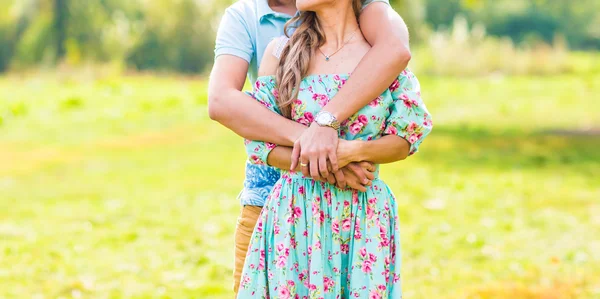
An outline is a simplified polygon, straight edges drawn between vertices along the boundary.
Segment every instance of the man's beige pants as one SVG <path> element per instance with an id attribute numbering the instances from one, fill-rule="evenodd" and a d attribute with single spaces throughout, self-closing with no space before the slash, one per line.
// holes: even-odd
<path id="1" fill-rule="evenodd" d="M 235 234 L 235 261 L 233 277 L 233 289 L 237 297 L 242 272 L 250 241 L 253 231 L 261 212 L 262 207 L 256 206 L 243 206 L 237 222 Z"/>

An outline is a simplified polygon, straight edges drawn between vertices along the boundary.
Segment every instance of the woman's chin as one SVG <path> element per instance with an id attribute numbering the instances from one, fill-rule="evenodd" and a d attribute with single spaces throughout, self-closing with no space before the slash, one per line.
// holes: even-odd
<path id="1" fill-rule="evenodd" d="M 333 1 L 330 0 L 297 0 L 296 2 L 296 6 L 298 11 L 315 11 L 320 7 L 329 3 Z"/>

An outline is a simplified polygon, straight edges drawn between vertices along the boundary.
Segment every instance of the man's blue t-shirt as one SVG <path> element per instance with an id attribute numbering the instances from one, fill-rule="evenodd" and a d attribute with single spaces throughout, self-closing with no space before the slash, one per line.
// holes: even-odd
<path id="1" fill-rule="evenodd" d="M 272 39 L 282 35 L 285 23 L 293 17 L 291 16 L 273 11 L 268 4 L 268 0 L 241 0 L 228 7 L 222 19 L 216 36 L 215 58 L 221 55 L 231 55 L 239 57 L 249 62 L 248 76 L 252 84 L 256 80 L 258 71 L 265 49 Z M 247 162 L 244 187 L 240 195 L 241 204 L 247 205 L 263 206 L 266 199 L 280 175 L 277 169 L 266 166 L 251 164 Z M 373 2 L 382 2 L 389 3 L 389 0 L 365 0 L 362 8 Z"/>

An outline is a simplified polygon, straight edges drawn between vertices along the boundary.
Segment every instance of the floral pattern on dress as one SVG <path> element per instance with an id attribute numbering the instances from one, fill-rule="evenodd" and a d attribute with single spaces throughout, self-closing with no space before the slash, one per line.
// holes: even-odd
<path id="1" fill-rule="evenodd" d="M 377 176 L 365 193 L 349 189 L 340 189 L 330 184 L 316 181 L 299 173 L 282 171 L 282 175 L 268 197 L 252 236 L 237 298 L 401 298 L 400 270 L 401 266 L 398 220 L 396 202 L 392 190 Z M 410 153 L 414 154 L 432 127 L 431 118 L 420 96 L 419 85 L 415 76 L 408 69 L 400 75 L 385 92 L 344 122 L 340 129 L 340 137 L 349 140 L 373 140 L 388 134 L 395 134 L 407 140 L 411 145 Z M 304 78 L 300 84 L 298 99 L 292 103 L 292 119 L 308 126 L 322 107 L 339 91 L 350 75 L 311 75 Z M 275 78 L 270 76 L 258 78 L 253 96 L 266 107 L 277 113 Z M 275 145 L 256 141 L 246 141 L 246 150 L 252 163 L 265 164 L 269 153 Z"/>

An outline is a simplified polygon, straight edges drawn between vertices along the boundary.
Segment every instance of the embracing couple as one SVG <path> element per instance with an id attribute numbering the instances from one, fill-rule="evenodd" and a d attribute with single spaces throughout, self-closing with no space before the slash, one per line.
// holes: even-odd
<path id="1" fill-rule="evenodd" d="M 396 162 L 414 153 L 432 128 L 431 118 L 421 98 L 418 80 L 406 67 L 410 57 L 407 28 L 401 18 L 385 1 L 331 0 L 241 0 L 229 7 L 222 19 L 216 39 L 215 60 L 209 84 L 209 116 L 245 138 L 248 157 L 244 187 L 240 195 L 242 209 L 235 235 L 234 289 L 238 298 L 401 298 L 400 272 L 401 268 L 397 206 L 391 190 L 379 177 L 379 164 Z M 248 75 L 254 90 L 248 93 L 241 92 Z"/>

